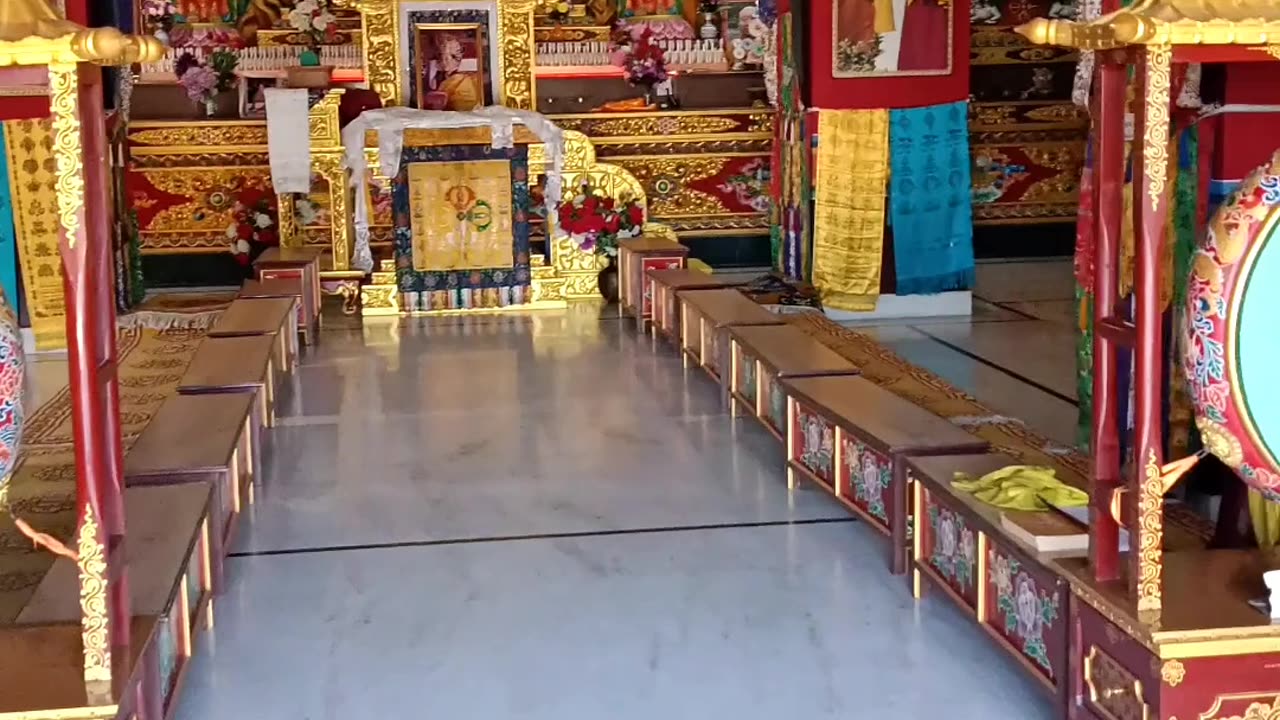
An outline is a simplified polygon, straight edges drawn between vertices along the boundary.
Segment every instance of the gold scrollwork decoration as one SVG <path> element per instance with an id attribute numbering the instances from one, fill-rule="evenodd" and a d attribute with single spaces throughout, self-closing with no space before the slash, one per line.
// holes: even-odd
<path id="1" fill-rule="evenodd" d="M 131 145 L 161 146 L 166 147 L 191 146 L 214 148 L 224 147 L 267 146 L 267 133 L 265 123 L 248 123 L 190 124 L 151 126 L 144 122 L 134 122 L 135 130 L 128 135 Z"/>
<path id="2" fill-rule="evenodd" d="M 349 266 L 352 243 L 352 223 L 350 215 L 350 196 L 347 191 L 346 172 L 341 154 L 318 154 L 313 157 L 312 164 L 313 171 L 324 179 L 328 186 L 329 200 L 330 228 L 333 270 L 346 270 Z"/>
<path id="3" fill-rule="evenodd" d="M 75 250 L 81 231 L 81 217 L 84 205 L 83 155 L 78 97 L 78 73 L 76 65 L 56 64 L 48 68 L 54 136 L 54 154 L 57 170 L 56 189 L 58 200 L 58 216 L 68 248 Z"/>
<path id="4" fill-rule="evenodd" d="M 1162 570 L 1163 504 L 1164 485 L 1155 449 L 1149 449 L 1148 456 L 1143 468 L 1138 497 L 1138 610 L 1140 614 L 1158 613 L 1162 606 Z"/>
<path id="5" fill-rule="evenodd" d="M 1199 716 L 1200 720 L 1274 720 L 1280 716 L 1280 693 L 1245 693 L 1243 694 L 1230 694 L 1218 696 L 1210 709 Z M 1228 702 L 1238 707 L 1245 702 L 1249 702 L 1243 715 L 1235 714 L 1227 715 L 1223 708 Z"/>
<path id="6" fill-rule="evenodd" d="M 1146 47 L 1146 93 L 1144 111 L 1144 129 L 1143 148 L 1144 170 L 1148 180 L 1148 198 L 1153 213 L 1158 211 L 1165 194 L 1168 172 L 1169 122 L 1172 49 L 1165 44 Z"/>
<path id="7" fill-rule="evenodd" d="M 107 587 L 105 550 L 98 523 L 91 505 L 86 505 L 77 540 L 78 562 L 80 578 L 80 607 L 82 615 L 82 639 L 84 655 L 84 678 L 87 683 L 111 685 L 111 653 L 108 628 L 109 621 L 106 600 Z"/>
<path id="8" fill-rule="evenodd" d="M 1186 669 L 1182 662 L 1174 658 L 1163 663 L 1160 670 L 1160 675 L 1164 683 L 1171 687 L 1176 687 L 1182 683 L 1186 676 Z"/>
<path id="9" fill-rule="evenodd" d="M 1144 699 L 1142 682 L 1108 654 L 1094 644 L 1084 659 L 1083 678 L 1088 690 L 1088 700 L 1093 709 L 1107 720 L 1150 720 L 1150 708 Z"/>
<path id="10" fill-rule="evenodd" d="M 4 142 L 0 150 L 7 151 L 9 170 L 7 177 L 0 177 L 0 181 L 8 184 L 14 206 L 24 210 L 13 217 L 23 292 L 38 351 L 65 349 L 65 307 L 62 264 L 58 249 L 58 203 L 56 191 L 57 169 L 53 154 L 53 133 L 51 120 L 47 118 L 39 120 L 13 120 L 4 122 Z"/>
<path id="11" fill-rule="evenodd" d="M 310 145 L 313 151 L 332 148 L 337 149 L 342 147 L 342 142 L 340 130 L 339 108 L 344 89 L 329 90 L 324 97 L 309 110 L 309 120 Z"/>
<path id="12" fill-rule="evenodd" d="M 498 0 L 499 52 L 499 72 L 501 83 L 498 95 L 501 103 L 508 107 L 526 110 L 536 110 L 533 75 L 534 59 L 534 30 L 533 13 L 535 4 L 534 0 Z"/>

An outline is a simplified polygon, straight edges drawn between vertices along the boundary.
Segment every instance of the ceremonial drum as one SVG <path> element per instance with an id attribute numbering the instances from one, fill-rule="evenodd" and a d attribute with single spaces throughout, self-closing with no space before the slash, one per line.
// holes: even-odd
<path id="1" fill-rule="evenodd" d="M 1184 336 L 1184 369 L 1193 397 L 1197 425 L 1206 449 L 1234 469 L 1247 484 L 1275 501 L 1280 501 L 1280 378 L 1280 333 L 1276 332 L 1280 303 L 1280 153 L 1276 153 L 1268 164 L 1251 174 L 1216 213 L 1194 256 L 1190 275 Z"/>
<path id="2" fill-rule="evenodd" d="M 18 320 L 12 307 L 0 292 L 0 498 L 5 497 L 4 490 L 16 465 L 24 416 L 22 397 L 24 389 L 25 359 Z"/>

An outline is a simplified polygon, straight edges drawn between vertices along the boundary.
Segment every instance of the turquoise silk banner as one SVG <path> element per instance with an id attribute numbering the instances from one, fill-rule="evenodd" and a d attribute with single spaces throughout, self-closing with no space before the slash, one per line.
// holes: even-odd
<path id="1" fill-rule="evenodd" d="M 890 165 L 889 198 L 889 220 L 892 232 L 898 295 L 924 294 L 971 289 L 974 279 L 970 166 L 966 101 L 933 106 L 890 111 L 889 125 Z"/>
<path id="2" fill-rule="evenodd" d="M 16 315 L 19 311 L 20 299 L 18 295 L 18 260 L 10 181 L 9 160 L 7 156 L 3 124 L 0 124 L 0 287 L 3 291 L 5 298 Z"/>

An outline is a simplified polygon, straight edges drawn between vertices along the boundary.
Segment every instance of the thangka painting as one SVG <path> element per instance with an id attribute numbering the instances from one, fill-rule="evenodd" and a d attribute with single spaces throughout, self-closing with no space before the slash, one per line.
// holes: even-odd
<path id="1" fill-rule="evenodd" d="M 394 246 L 398 287 L 408 310 L 444 310 L 515 305 L 529 302 L 531 273 L 530 265 L 528 160 L 526 146 L 498 149 L 484 145 L 404 148 L 400 170 L 393 183 Z"/>
<path id="2" fill-rule="evenodd" d="M 947 75 L 952 70 L 953 4 L 951 0 L 832 0 L 834 4 L 833 23 L 833 77 L 841 78 L 895 76 Z"/>
<path id="3" fill-rule="evenodd" d="M 410 106 L 422 109 L 468 111 L 493 104 L 492 62 L 489 29 L 490 13 L 486 10 L 414 10 L 407 15 L 411 36 L 409 43 L 409 67 L 414 71 L 409 89 Z"/>

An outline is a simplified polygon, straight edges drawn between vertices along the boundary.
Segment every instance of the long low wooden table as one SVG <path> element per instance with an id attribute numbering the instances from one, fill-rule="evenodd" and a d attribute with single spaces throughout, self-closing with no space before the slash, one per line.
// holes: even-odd
<path id="1" fill-rule="evenodd" d="M 209 336 L 199 346 L 179 385 L 178 391 L 183 394 L 236 393 L 251 393 L 258 402 L 259 412 L 255 415 L 259 427 L 273 426 L 275 409 L 274 358 L 277 342 L 271 335 L 215 338 Z"/>
<path id="2" fill-rule="evenodd" d="M 125 483 L 130 486 L 193 483 L 212 485 L 214 495 L 214 531 L 211 535 L 214 586 L 220 590 L 223 586 L 222 565 L 244 507 L 252 501 L 254 479 L 260 467 L 260 443 L 254 424 L 255 398 L 247 393 L 177 395 L 168 397 L 127 454 L 125 460 Z"/>
<path id="3" fill-rule="evenodd" d="M 776 384 L 783 378 L 858 374 L 858 367 L 816 339 L 791 325 L 730 326 L 728 333 L 730 344 L 730 371 L 722 373 L 721 384 L 726 401 L 734 415 L 743 410 L 752 414 L 778 439 L 783 440 L 786 430 L 786 405 L 784 396 Z"/>
<path id="4" fill-rule="evenodd" d="M 320 310 L 322 303 L 322 292 L 320 280 L 320 260 L 325 251 L 321 248 L 311 247 L 272 247 L 263 252 L 252 264 L 258 280 L 291 279 L 300 281 L 304 288 L 304 294 L 310 298 L 310 322 L 304 325 L 302 331 L 304 342 L 309 345 L 316 342 L 321 320 Z"/>
<path id="5" fill-rule="evenodd" d="M 656 335 L 664 337 L 674 343 L 679 343 L 681 314 L 678 293 L 682 291 L 712 289 L 720 289 L 734 287 L 736 283 L 699 271 L 687 268 L 661 270 L 649 269 L 645 274 L 646 293 L 652 300 L 652 326 Z"/>
<path id="6" fill-rule="evenodd" d="M 283 374 L 291 372 L 299 354 L 299 332 L 296 297 L 286 296 L 252 298 L 238 297 L 222 312 L 207 333 L 208 338 L 235 337 L 262 335 L 269 335 L 277 339 L 278 345 L 275 361 L 276 368 Z"/>
<path id="7" fill-rule="evenodd" d="M 642 236 L 618 240 L 618 270 L 620 310 L 623 314 L 632 316 L 636 321 L 637 329 L 643 332 L 653 316 L 652 297 L 649 293 L 645 275 L 647 270 L 685 268 L 689 249 L 677 241 L 662 237 Z"/>
<path id="8" fill-rule="evenodd" d="M 782 325 L 786 323 L 782 317 L 759 305 L 736 289 L 718 289 L 683 291 L 677 293 L 681 311 L 681 349 L 686 359 L 693 360 L 719 383 L 722 370 L 729 365 L 727 328 L 741 325 Z"/>
<path id="9" fill-rule="evenodd" d="M 787 451 L 789 484 L 794 485 L 796 476 L 808 477 L 890 539 L 890 567 L 893 574 L 905 574 L 907 567 L 908 522 L 910 518 L 906 458 L 914 456 L 987 452 L 988 443 L 864 378 L 848 375 L 781 379 L 779 385 L 787 400 Z"/>

